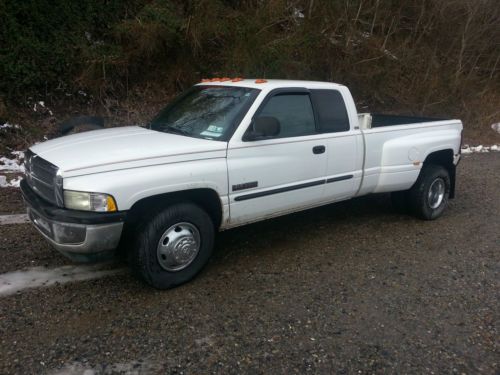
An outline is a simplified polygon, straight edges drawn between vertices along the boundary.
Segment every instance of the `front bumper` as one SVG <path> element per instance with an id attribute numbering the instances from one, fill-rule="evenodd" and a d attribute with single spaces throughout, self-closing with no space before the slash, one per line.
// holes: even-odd
<path id="1" fill-rule="evenodd" d="M 53 247 L 71 259 L 78 261 L 93 261 L 109 257 L 118 246 L 122 233 L 126 212 L 102 213 L 67 210 L 53 205 L 43 200 L 31 189 L 24 179 L 21 183 L 21 191 L 26 204 L 29 217 L 36 229 L 50 242 Z"/>

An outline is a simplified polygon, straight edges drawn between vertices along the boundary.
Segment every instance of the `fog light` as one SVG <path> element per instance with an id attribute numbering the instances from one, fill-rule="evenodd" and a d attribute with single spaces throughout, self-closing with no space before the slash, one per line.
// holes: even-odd
<path id="1" fill-rule="evenodd" d="M 86 236 L 86 226 L 67 224 L 69 223 L 60 224 L 53 221 L 52 226 L 54 241 L 61 244 L 75 244 L 84 243 Z"/>

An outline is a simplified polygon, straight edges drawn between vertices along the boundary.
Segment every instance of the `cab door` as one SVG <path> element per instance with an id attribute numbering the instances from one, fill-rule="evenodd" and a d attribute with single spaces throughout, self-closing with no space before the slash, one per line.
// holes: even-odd
<path id="1" fill-rule="evenodd" d="M 270 92 L 255 113 L 254 118 L 261 116 L 277 118 L 280 126 L 278 134 L 264 139 L 247 140 L 244 136 L 239 139 L 231 139 L 228 145 L 227 159 L 229 183 L 230 215 L 230 225 L 237 225 L 319 204 L 323 199 L 327 161 L 327 149 L 324 136 L 318 132 L 310 92 L 305 89 L 279 89 Z"/>
<path id="2" fill-rule="evenodd" d="M 344 100 L 340 91 L 333 89 L 310 89 L 313 104 L 317 114 L 318 129 L 325 137 L 324 143 L 327 149 L 327 158 L 326 177 L 324 193 L 324 204 L 353 197 L 358 189 L 362 178 L 363 147 L 361 131 L 352 126 Z"/>

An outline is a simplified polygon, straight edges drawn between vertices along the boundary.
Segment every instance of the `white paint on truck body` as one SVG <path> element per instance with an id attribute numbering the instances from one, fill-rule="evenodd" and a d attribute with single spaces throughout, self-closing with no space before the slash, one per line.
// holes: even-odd
<path id="1" fill-rule="evenodd" d="M 259 89 L 258 95 L 228 142 L 202 139 L 164 133 L 138 127 L 111 128 L 73 135 L 42 143 L 32 147 L 32 151 L 57 166 L 62 177 L 64 189 L 97 192 L 111 194 L 116 200 L 119 210 L 128 210 L 141 199 L 160 194 L 201 188 L 214 190 L 220 198 L 223 214 L 220 230 L 304 209 L 371 193 L 409 189 L 416 181 L 425 158 L 434 151 L 451 149 L 458 163 L 462 124 L 458 119 L 371 128 L 371 115 L 361 115 L 361 128 L 353 98 L 346 86 L 323 82 L 272 80 L 259 84 L 252 79 L 236 82 L 211 82 L 206 84 L 213 86 L 249 87 Z M 272 90 L 286 88 L 337 90 L 344 100 L 350 124 L 350 130 L 337 133 L 323 133 L 295 137 L 245 141 L 243 137 L 259 107 Z M 311 149 L 317 145 L 325 146 L 326 152 L 316 155 Z M 253 182 L 258 183 L 241 191 L 232 187 Z M 242 195 L 254 194 L 253 199 L 241 199 Z M 277 194 L 265 195 L 271 190 L 279 190 Z M 290 189 L 296 185 L 306 186 L 299 189 Z"/>

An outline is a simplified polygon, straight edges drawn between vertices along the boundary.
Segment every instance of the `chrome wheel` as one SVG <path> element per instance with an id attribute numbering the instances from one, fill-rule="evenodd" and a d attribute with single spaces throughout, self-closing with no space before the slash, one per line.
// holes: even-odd
<path id="1" fill-rule="evenodd" d="M 441 178 L 436 178 L 431 184 L 429 188 L 428 195 L 428 203 L 430 208 L 435 209 L 439 207 L 443 201 L 445 194 L 445 181 Z"/>
<path id="2" fill-rule="evenodd" d="M 198 229 L 193 224 L 185 222 L 174 224 L 164 232 L 159 241 L 157 247 L 157 255 L 158 261 L 162 268 L 170 272 L 179 271 L 189 266 L 194 260 L 198 254 L 200 249 L 200 234 Z"/>

